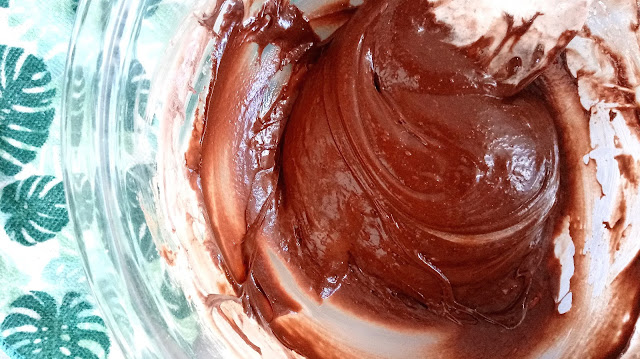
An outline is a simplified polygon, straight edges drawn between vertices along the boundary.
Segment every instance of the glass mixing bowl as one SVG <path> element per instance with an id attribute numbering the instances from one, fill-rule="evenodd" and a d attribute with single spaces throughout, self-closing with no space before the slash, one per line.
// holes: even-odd
<path id="1" fill-rule="evenodd" d="M 67 63 L 63 101 L 63 160 L 70 213 L 91 286 L 115 339 L 127 357 L 140 358 L 225 357 L 225 346 L 204 329 L 193 308 L 167 269 L 167 262 L 158 254 L 171 248 L 172 233 L 168 233 L 156 204 L 158 187 L 153 185 L 157 169 L 158 142 L 160 127 L 156 111 L 163 105 L 149 100 L 149 92 L 154 79 L 166 76 L 161 63 L 171 57 L 172 40 L 184 32 L 183 23 L 201 5 L 199 0 L 89 0 L 80 2 Z M 197 104 L 197 91 L 203 91 L 208 70 L 194 75 L 196 91 L 184 91 L 185 104 Z M 192 119 L 195 107 L 190 105 L 185 108 L 184 118 Z M 191 122 L 185 121 L 184 127 L 190 134 Z"/>
<path id="2" fill-rule="evenodd" d="M 211 74 L 211 44 L 185 41 L 197 37 L 200 16 L 223 4 L 224 0 L 86 0 L 80 2 L 67 65 L 63 101 L 63 166 L 70 214 L 90 283 L 107 322 L 125 355 L 132 358 L 225 358 L 231 349 L 212 332 L 196 310 L 196 298 L 189 298 L 182 289 L 184 280 L 172 266 L 173 253 L 178 252 L 183 228 L 168 221 L 167 211 L 174 211 L 162 197 L 182 196 L 185 186 L 167 187 L 167 182 L 159 183 L 158 177 L 184 168 L 184 149 L 191 137 L 195 116 L 202 105 Z M 165 160 L 159 160 L 167 143 L 167 112 L 171 113 L 169 142 L 175 148 Z M 327 0 L 290 0 L 298 5 L 320 4 Z"/>

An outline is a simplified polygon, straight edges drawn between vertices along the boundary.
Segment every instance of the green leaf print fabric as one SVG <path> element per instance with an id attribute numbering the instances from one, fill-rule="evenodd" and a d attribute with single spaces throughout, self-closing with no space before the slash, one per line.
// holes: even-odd
<path id="1" fill-rule="evenodd" d="M 66 293 L 59 306 L 54 298 L 45 292 L 33 291 L 28 294 L 19 297 L 10 305 L 14 311 L 5 318 L 0 327 L 4 334 L 5 344 L 13 347 L 16 353 L 25 357 L 34 358 L 98 358 L 107 356 L 111 345 L 109 338 L 105 331 L 105 324 L 102 318 L 94 314 L 93 305 L 82 299 L 82 295 L 76 292 Z"/>
<path id="2" fill-rule="evenodd" d="M 58 182 L 51 186 L 49 185 L 57 180 L 52 176 L 32 176 L 25 180 L 14 182 L 4 187 L 0 203 L 0 211 L 10 215 L 5 225 L 4 229 L 11 239 L 25 246 L 32 246 L 36 244 L 53 238 L 68 222 L 68 218 L 62 182 Z"/>
<path id="3" fill-rule="evenodd" d="M 0 0 L 0 359 L 3 352 L 12 359 L 59 359 L 66 358 L 89 359 L 122 358 L 122 354 L 114 342 L 90 290 L 69 223 L 69 214 L 66 206 L 60 159 L 60 98 L 67 49 L 78 4 L 78 0 Z M 142 94 L 138 84 L 132 87 L 142 101 L 146 100 L 144 93 L 148 88 L 148 83 L 142 83 Z M 141 242 L 151 242 L 149 231 L 140 224 Z M 154 12 L 160 1 L 155 1 L 148 12 Z M 149 260 L 158 256 L 149 251 Z"/>
<path id="4" fill-rule="evenodd" d="M 47 140 L 49 128 L 53 119 L 55 111 L 52 105 L 52 99 L 55 94 L 55 89 L 49 88 L 51 80 L 51 74 L 47 70 L 43 60 L 30 54 L 25 54 L 24 49 L 0 44 L 0 108 L 0 172 L 6 175 L 15 175 L 20 172 L 22 166 L 34 160 L 36 156 L 36 152 Z"/>
<path id="5" fill-rule="evenodd" d="M 70 224 L 70 214 L 66 205 L 60 154 L 61 100 L 65 62 L 76 13 L 83 3 L 78 0 L 0 0 L 0 359 L 5 359 L 3 353 L 13 359 L 118 359 L 124 357 L 109 330 L 91 291 Z M 158 268 L 157 285 L 170 308 L 176 328 L 180 330 L 186 340 L 193 341 L 198 334 L 196 319 L 192 314 L 181 290 L 174 287 L 167 273 L 162 270 L 161 261 L 146 222 L 143 208 L 134 192 L 127 192 L 127 203 L 131 208 L 129 225 L 145 263 Z M 142 115 L 149 97 L 150 78 L 142 63 L 134 62 L 129 69 L 130 80 L 125 87 L 127 99 L 124 113 Z M 79 138 L 84 131 L 81 127 L 87 80 L 82 72 L 77 70 L 69 85 L 73 100 L 68 103 L 68 130 Z M 180 4 L 179 0 L 145 0 L 145 9 L 142 18 L 151 27 L 173 17 L 172 5 Z M 151 172 L 145 163 L 128 169 L 126 180 L 130 188 L 145 184 Z M 88 222 L 95 221 L 92 203 L 77 202 L 78 220 Z M 134 122 L 124 118 L 125 130 L 135 131 Z M 92 191 L 88 182 L 80 191 Z M 118 301 L 116 296 L 107 300 Z"/>

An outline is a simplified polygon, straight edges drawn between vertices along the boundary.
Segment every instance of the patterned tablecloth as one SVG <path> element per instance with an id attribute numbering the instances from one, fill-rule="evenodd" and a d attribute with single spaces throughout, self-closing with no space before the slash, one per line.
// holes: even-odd
<path id="1" fill-rule="evenodd" d="M 0 358 L 3 350 L 10 358 L 116 358 L 122 356 L 110 335 L 92 297 L 78 253 L 69 221 L 61 175 L 60 144 L 60 107 L 64 66 L 78 0 L 0 0 L 0 192 Z"/>

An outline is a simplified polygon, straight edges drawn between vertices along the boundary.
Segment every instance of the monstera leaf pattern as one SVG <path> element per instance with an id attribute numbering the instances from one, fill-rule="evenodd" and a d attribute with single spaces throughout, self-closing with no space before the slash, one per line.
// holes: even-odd
<path id="1" fill-rule="evenodd" d="M 163 298 L 166 302 L 169 307 L 171 314 L 177 319 L 183 319 L 188 317 L 192 312 L 186 299 L 184 294 L 180 288 L 180 287 L 172 283 L 170 278 L 167 272 L 165 272 L 163 281 L 161 287 L 161 294 Z"/>
<path id="2" fill-rule="evenodd" d="M 93 202 L 92 203 L 90 199 L 92 195 L 92 188 L 91 184 L 88 179 L 85 175 L 80 175 L 77 178 L 75 183 L 81 183 L 80 187 L 80 191 L 81 195 L 77 196 L 76 200 L 77 214 L 78 220 L 82 221 L 88 225 L 92 224 L 94 217 L 94 210 L 95 210 Z"/>
<path id="3" fill-rule="evenodd" d="M 137 189 L 147 185 L 152 177 L 152 171 L 149 165 L 136 165 L 129 170 L 126 175 L 126 190 L 128 202 L 128 207 L 130 214 L 130 226 L 132 226 L 132 233 L 137 241 L 138 245 L 143 257 L 148 261 L 153 261 L 159 258 L 158 252 L 151 235 L 140 200 Z"/>
<path id="4" fill-rule="evenodd" d="M 139 115 L 143 117 L 145 111 L 149 93 L 150 85 L 150 80 L 144 68 L 140 62 L 136 60 L 134 60 L 131 65 L 128 75 L 128 82 L 126 86 L 127 111 L 125 115 L 125 120 L 124 125 L 126 130 L 133 132 L 134 116 Z"/>
<path id="5" fill-rule="evenodd" d="M 170 313 L 173 317 L 172 325 L 175 330 L 186 340 L 193 343 L 199 335 L 200 331 L 196 314 L 190 306 L 180 286 L 171 280 L 169 274 L 165 269 L 163 276 L 163 280 L 160 288 L 160 292 L 164 302 L 167 306 Z"/>
<path id="6" fill-rule="evenodd" d="M 107 335 L 104 320 L 93 313 L 93 306 L 79 294 L 75 292 L 70 292 L 65 295 L 59 308 L 54 298 L 45 292 L 33 291 L 27 295 L 21 296 L 11 304 L 12 312 L 5 318 L 0 327 L 5 343 L 25 358 L 34 359 L 64 358 L 95 359 L 104 358 L 108 355 L 110 347 L 110 341 Z"/>
<path id="7" fill-rule="evenodd" d="M 63 254 L 51 260 L 44 268 L 42 272 L 41 279 L 45 282 L 50 284 L 54 289 L 50 290 L 49 293 L 55 295 L 60 295 L 64 294 L 64 288 L 58 284 L 61 283 L 74 283 L 74 285 L 77 290 L 84 289 L 89 290 L 86 276 L 80 258 L 77 256 L 72 256 L 68 254 Z"/>
<path id="8" fill-rule="evenodd" d="M 68 215 L 65 202 L 63 185 L 52 176 L 32 176 L 25 180 L 13 182 L 3 189 L 0 201 L 0 211 L 10 215 L 4 226 L 5 231 L 13 240 L 26 246 L 30 246 L 53 238 L 68 222 Z"/>
<path id="9" fill-rule="evenodd" d="M 73 77 L 70 83 L 70 87 L 71 95 L 68 101 L 68 113 L 67 118 L 69 129 L 72 134 L 71 141 L 72 146 L 78 146 L 82 137 L 82 126 L 84 119 L 84 115 L 83 108 L 85 104 L 86 93 L 85 89 L 86 83 L 83 70 L 81 67 L 75 69 Z"/>
<path id="10" fill-rule="evenodd" d="M 40 148 L 46 141 L 55 110 L 52 106 L 52 100 L 55 95 L 55 89 L 49 87 L 51 80 L 51 76 L 42 60 L 32 55 L 27 55 L 22 48 L 10 47 L 0 44 L 0 172 L 6 175 L 14 175 L 21 171 L 22 166 L 34 160 L 36 156 L 36 149 Z"/>
<path id="11" fill-rule="evenodd" d="M 60 125 L 64 123 L 72 136 L 72 145 L 78 145 L 87 128 L 82 126 L 89 93 L 86 74 L 76 70 L 66 89 L 67 117 L 59 118 L 67 50 L 80 0 L 0 0 L 0 358 L 21 359 L 102 359 L 123 357 L 116 348 L 112 348 L 104 323 L 91 303 L 88 284 L 74 238 L 67 225 L 69 221 L 61 179 L 60 146 Z M 134 112 L 140 113 L 138 104 L 147 102 L 148 77 L 139 63 L 132 70 L 131 92 L 136 96 L 133 102 Z M 90 203 L 77 203 L 78 221 L 96 224 L 97 212 Z M 164 8 L 158 6 L 161 0 L 143 0 L 146 7 L 144 18 L 167 13 Z M 142 248 L 150 248 L 151 241 L 148 229 L 139 222 Z M 96 31 L 103 29 L 108 17 L 93 20 Z M 83 181 L 80 191 L 91 194 L 94 189 L 88 181 Z M 124 323 L 128 319 L 111 311 L 109 315 Z M 97 5 L 107 11 L 111 5 L 109 1 L 101 1 Z M 110 295 L 117 302 L 116 293 Z"/>

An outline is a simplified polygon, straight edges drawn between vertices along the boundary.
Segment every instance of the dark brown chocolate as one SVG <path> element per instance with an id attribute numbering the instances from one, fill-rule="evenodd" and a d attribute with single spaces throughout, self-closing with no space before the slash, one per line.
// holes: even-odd
<path id="1" fill-rule="evenodd" d="M 550 242 L 551 234 L 571 208 L 581 208 L 578 180 L 566 163 L 575 163 L 579 152 L 565 151 L 567 141 L 581 134 L 561 124 L 565 110 L 585 116 L 576 100 L 563 98 L 561 89 L 574 86 L 559 62 L 530 85 L 541 73 L 534 73 L 521 88 L 505 87 L 473 58 L 474 47 L 458 48 L 446 42 L 448 29 L 435 21 L 429 1 L 421 0 L 368 1 L 355 11 L 348 7 L 349 20 L 327 41 L 321 41 L 295 6 L 279 1 L 268 1 L 255 20 L 243 23 L 241 4 L 229 13 L 221 35 L 226 41 L 223 54 L 216 59 L 206 110 L 199 172 L 206 211 L 226 270 L 247 310 L 290 348 L 308 357 L 341 357 L 350 353 L 342 349 L 328 352 L 323 338 L 293 330 L 278 319 L 303 307 L 285 288 L 273 257 L 291 273 L 301 291 L 319 305 L 328 300 L 355 316 L 395 328 L 425 329 L 447 327 L 457 333 L 447 347 L 447 357 L 518 357 L 567 328 L 568 319 L 557 314 L 551 278 L 558 273 Z M 626 337 L 613 339 L 601 350 L 608 355 L 619 355 L 632 332 L 628 325 L 619 324 Z M 507 78 L 523 64 L 515 57 L 503 72 Z M 289 75 L 283 88 L 273 89 L 274 77 Z M 535 21 L 535 17 L 512 33 L 516 37 Z M 566 33 L 562 47 L 576 34 Z"/>

